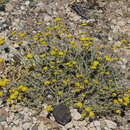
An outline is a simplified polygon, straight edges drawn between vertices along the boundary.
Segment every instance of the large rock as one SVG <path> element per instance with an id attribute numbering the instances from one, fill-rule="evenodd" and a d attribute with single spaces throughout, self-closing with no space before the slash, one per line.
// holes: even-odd
<path id="1" fill-rule="evenodd" d="M 66 125 L 68 123 L 72 120 L 71 114 L 69 108 L 65 105 L 61 104 L 59 105 L 55 107 L 54 106 L 53 115 L 56 121 L 57 122 L 62 125 Z"/>

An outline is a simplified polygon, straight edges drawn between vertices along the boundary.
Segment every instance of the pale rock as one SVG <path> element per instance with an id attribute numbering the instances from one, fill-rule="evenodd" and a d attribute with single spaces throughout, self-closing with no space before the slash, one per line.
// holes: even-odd
<path id="1" fill-rule="evenodd" d="M 24 123 L 22 127 L 25 129 L 28 129 L 32 127 L 32 123 L 30 122 L 26 122 L 28 123 Z"/>
<path id="2" fill-rule="evenodd" d="M 51 21 L 52 19 L 49 15 L 45 14 L 44 17 L 44 21 L 47 22 Z"/>
<path id="3" fill-rule="evenodd" d="M 8 3 L 6 5 L 6 11 L 10 11 L 9 12 L 13 10 L 13 8 L 14 8 L 12 4 Z"/>
<path id="4" fill-rule="evenodd" d="M 73 120 L 79 120 L 81 118 L 81 114 L 76 110 L 78 109 L 72 109 L 70 110 L 71 114 Z"/>
<path id="5" fill-rule="evenodd" d="M 120 20 L 116 23 L 120 26 L 123 26 L 127 23 L 123 20 Z"/>
<path id="6" fill-rule="evenodd" d="M 69 123 L 65 125 L 66 130 L 67 129 L 69 129 L 73 128 L 74 125 L 73 122 L 69 122 Z"/>
<path id="7" fill-rule="evenodd" d="M 95 120 L 94 122 L 93 120 L 93 122 L 95 126 L 95 127 L 100 126 L 100 121 Z"/>
<path id="8" fill-rule="evenodd" d="M 28 6 L 29 6 L 30 2 L 31 1 L 25 1 L 25 5 Z"/>
<path id="9" fill-rule="evenodd" d="M 94 123 L 92 121 L 89 125 L 90 128 L 93 128 L 94 127 Z"/>
<path id="10" fill-rule="evenodd" d="M 14 126 L 13 125 L 12 130 L 24 130 L 20 127 L 18 127 Z"/>
<path id="11" fill-rule="evenodd" d="M 116 129 L 117 125 L 117 124 L 110 120 L 105 120 L 107 127 L 111 129 Z"/>

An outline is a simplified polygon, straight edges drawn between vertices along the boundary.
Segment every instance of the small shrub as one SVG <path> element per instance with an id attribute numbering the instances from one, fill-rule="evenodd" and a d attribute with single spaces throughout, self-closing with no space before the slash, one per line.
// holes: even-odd
<path id="1" fill-rule="evenodd" d="M 114 52 L 107 54 L 107 49 L 111 49 L 111 47 L 105 49 L 100 47 L 96 47 L 96 43 L 94 39 L 85 34 L 81 34 L 77 40 L 72 33 L 65 29 L 64 23 L 60 18 L 56 18 L 56 20 L 52 26 L 45 26 L 44 31 L 39 31 L 34 34 L 23 32 L 19 32 L 17 36 L 17 31 L 13 31 L 11 34 L 12 39 L 19 36 L 18 44 L 22 46 L 22 41 L 25 40 L 28 35 L 32 37 L 28 48 L 26 45 L 26 52 L 20 55 L 21 61 L 23 68 L 21 71 L 22 74 L 20 78 L 16 83 L 12 83 L 8 82 L 7 89 L 7 93 L 4 93 L 8 104 L 15 104 L 20 103 L 32 109 L 36 109 L 39 113 L 43 108 L 43 104 L 45 103 L 49 105 L 45 110 L 52 111 L 53 107 L 59 104 L 65 104 L 77 108 L 81 113 L 83 120 L 87 117 L 110 115 L 115 113 L 119 114 L 128 108 L 129 102 L 130 91 L 127 86 L 124 85 L 124 78 L 119 67 L 116 66 L 116 62 L 119 58 L 114 56 Z M 42 26 L 42 22 L 37 23 L 38 28 Z"/>

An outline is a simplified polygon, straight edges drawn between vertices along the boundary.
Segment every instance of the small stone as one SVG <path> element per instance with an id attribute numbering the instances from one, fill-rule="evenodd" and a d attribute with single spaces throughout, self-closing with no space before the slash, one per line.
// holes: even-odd
<path id="1" fill-rule="evenodd" d="M 3 124 L 2 126 L 0 123 L 0 130 L 4 130 Z"/>
<path id="2" fill-rule="evenodd" d="M 78 109 L 73 109 L 69 112 L 71 112 L 72 119 L 77 120 L 79 120 L 81 118 L 81 114 L 76 110 Z"/>
<path id="3" fill-rule="evenodd" d="M 57 123 L 53 121 L 50 120 L 50 119 L 40 116 L 37 118 L 40 122 L 40 124 L 44 124 L 44 126 L 57 130 L 61 130 L 60 129 Z M 39 130 L 41 130 L 40 127 Z"/>
<path id="4" fill-rule="evenodd" d="M 24 123 L 22 127 L 25 129 L 27 129 L 31 128 L 32 124 L 31 122 L 27 122 L 29 123 Z"/>
<path id="5" fill-rule="evenodd" d="M 94 121 L 93 122 L 95 126 L 95 127 L 100 126 L 100 121 L 96 121 L 98 120 Z"/>
<path id="6" fill-rule="evenodd" d="M 29 6 L 30 2 L 31 1 L 25 1 L 25 5 L 28 6 Z"/>
<path id="7" fill-rule="evenodd" d="M 6 121 L 8 114 L 8 112 L 3 109 L 0 109 L 0 122 L 5 121 Z"/>
<path id="8" fill-rule="evenodd" d="M 10 12 L 11 11 L 13 10 L 13 5 L 9 3 L 7 3 L 6 6 L 6 11 Z"/>
<path id="9" fill-rule="evenodd" d="M 127 23 L 123 20 L 121 20 L 116 23 L 120 26 L 123 26 Z"/>
<path id="10" fill-rule="evenodd" d="M 57 122 L 62 125 L 66 125 L 68 123 L 72 120 L 71 114 L 69 109 L 66 105 L 62 104 L 61 104 L 57 106 L 56 106 L 53 111 L 53 115 L 56 121 Z"/>
<path id="11" fill-rule="evenodd" d="M 94 123 L 93 122 L 89 124 L 89 127 L 92 128 L 94 127 Z"/>
<path id="12" fill-rule="evenodd" d="M 33 12 L 34 12 L 35 15 L 38 15 L 40 13 L 41 9 L 38 7 L 36 7 Z"/>
<path id="13" fill-rule="evenodd" d="M 110 120 L 105 120 L 107 127 L 111 129 L 116 129 L 117 125 L 117 124 Z"/>
<path id="14" fill-rule="evenodd" d="M 14 126 L 13 125 L 12 130 L 24 130 L 20 127 L 18 127 Z"/>
<path id="15" fill-rule="evenodd" d="M 44 16 L 44 21 L 47 22 L 51 21 L 52 19 L 49 15 L 45 14 L 44 14 L 43 18 Z"/>

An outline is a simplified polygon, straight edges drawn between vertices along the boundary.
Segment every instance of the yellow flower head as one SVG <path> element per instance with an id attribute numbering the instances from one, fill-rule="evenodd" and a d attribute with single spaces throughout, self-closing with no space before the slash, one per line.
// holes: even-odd
<path id="1" fill-rule="evenodd" d="M 48 80 L 44 82 L 45 87 L 46 86 L 50 84 L 50 80 L 49 82 Z"/>
<path id="2" fill-rule="evenodd" d="M 91 110 L 91 108 L 90 107 L 86 107 L 85 110 L 85 111 L 90 112 Z"/>
<path id="3" fill-rule="evenodd" d="M 0 58 L 0 63 L 4 62 L 3 61 L 3 58 Z"/>
<path id="4" fill-rule="evenodd" d="M 50 53 L 51 55 L 55 55 L 57 53 L 55 51 L 51 51 Z"/>
<path id="5" fill-rule="evenodd" d="M 94 112 L 90 111 L 89 113 L 89 117 L 93 117 L 94 116 Z"/>
<path id="6" fill-rule="evenodd" d="M 43 70 L 47 70 L 48 68 L 46 65 L 44 68 L 43 66 Z"/>
<path id="7" fill-rule="evenodd" d="M 63 52 L 60 51 L 59 54 L 61 57 L 63 54 Z"/>
<path id="8" fill-rule="evenodd" d="M 45 109 L 47 111 L 52 111 L 53 110 L 52 105 L 48 105 Z"/>
<path id="9" fill-rule="evenodd" d="M 81 102 L 78 102 L 77 105 L 77 107 L 81 108 L 83 105 Z"/>
<path id="10" fill-rule="evenodd" d="M 33 57 L 31 53 L 29 54 L 27 54 L 27 58 L 30 59 Z"/>

